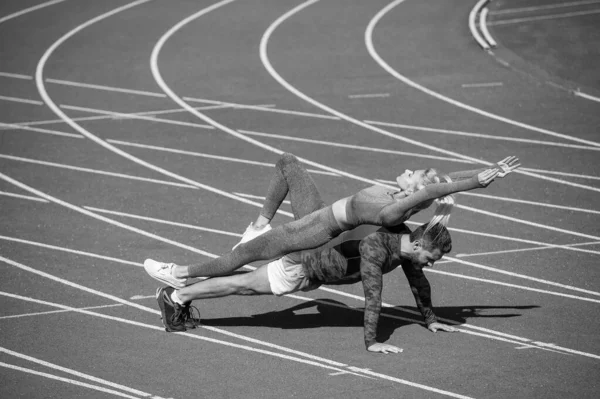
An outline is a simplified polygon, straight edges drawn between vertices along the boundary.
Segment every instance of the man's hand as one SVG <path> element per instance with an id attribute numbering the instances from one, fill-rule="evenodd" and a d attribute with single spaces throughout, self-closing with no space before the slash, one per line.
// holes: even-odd
<path id="1" fill-rule="evenodd" d="M 380 343 L 375 343 L 367 348 L 368 351 L 372 352 L 385 353 L 383 354 L 394 353 L 399 353 L 403 351 L 403 349 L 398 347 L 386 344 Z"/>
<path id="2" fill-rule="evenodd" d="M 502 160 L 497 163 L 497 164 L 500 169 L 500 171 L 497 177 L 502 178 L 504 177 L 508 174 L 512 172 L 521 166 L 521 165 L 518 158 L 514 156 L 509 156 Z"/>
<path id="3" fill-rule="evenodd" d="M 456 328 L 449 325 L 437 322 L 435 322 L 430 324 L 427 328 L 431 331 L 435 333 L 439 330 L 449 332 L 455 332 L 459 331 Z"/>

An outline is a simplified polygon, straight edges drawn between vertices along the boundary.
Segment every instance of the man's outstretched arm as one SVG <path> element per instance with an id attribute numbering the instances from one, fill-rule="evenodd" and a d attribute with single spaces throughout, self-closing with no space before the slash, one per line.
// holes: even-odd
<path id="1" fill-rule="evenodd" d="M 382 303 L 382 269 L 383 264 L 388 258 L 389 252 L 384 244 L 373 236 L 369 236 L 362 240 L 359 247 L 361 255 L 360 270 L 365 296 L 364 327 L 364 339 L 367 350 L 373 352 L 386 353 L 401 353 L 403 349 L 390 345 L 376 342 L 377 329 Z"/>
<path id="2" fill-rule="evenodd" d="M 453 332 L 458 331 L 453 327 L 439 322 L 433 310 L 431 298 L 431 288 L 430 284 L 422 270 L 415 268 L 411 263 L 403 263 L 402 269 L 407 278 L 417 306 L 424 318 L 427 327 L 430 331 L 435 332 L 438 330 Z"/>

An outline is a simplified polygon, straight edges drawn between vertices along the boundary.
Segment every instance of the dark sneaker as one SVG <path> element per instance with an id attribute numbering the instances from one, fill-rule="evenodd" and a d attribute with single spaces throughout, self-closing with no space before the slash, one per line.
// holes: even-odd
<path id="1" fill-rule="evenodd" d="M 200 326 L 200 312 L 196 307 L 192 306 L 188 302 L 183 308 L 184 317 L 185 321 L 185 327 L 188 329 L 194 329 Z"/>
<path id="2" fill-rule="evenodd" d="M 171 295 L 174 290 L 172 287 L 163 287 L 157 289 L 156 298 L 161 311 L 163 324 L 167 332 L 179 332 L 186 331 L 186 327 L 185 323 L 186 317 L 184 311 L 184 307 L 172 301 Z"/>

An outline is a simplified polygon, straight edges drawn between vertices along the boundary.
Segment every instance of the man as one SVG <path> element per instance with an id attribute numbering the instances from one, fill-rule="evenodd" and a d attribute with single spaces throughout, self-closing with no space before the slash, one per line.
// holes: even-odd
<path id="1" fill-rule="evenodd" d="M 333 285 L 352 284 L 362 280 L 365 294 L 364 333 L 365 344 L 368 351 L 383 353 L 400 353 L 402 349 L 392 345 L 376 342 L 377 327 L 381 310 L 382 276 L 401 266 L 407 278 L 419 309 L 430 331 L 457 331 L 453 327 L 438 322 L 432 309 L 430 285 L 422 270 L 426 266 L 431 266 L 445 254 L 450 252 L 452 245 L 448 230 L 443 225 L 435 225 L 428 231 L 426 223 L 412 232 L 403 224 L 393 230 L 365 225 L 344 233 L 324 246 L 317 249 L 289 254 L 248 273 L 212 278 L 178 289 L 171 287 L 158 288 L 157 299 L 166 331 L 185 331 L 189 316 L 190 303 L 194 300 L 232 295 L 284 295 L 299 291 L 311 291 L 322 285 Z M 145 269 L 159 267 L 168 268 L 168 264 L 146 260 Z"/>

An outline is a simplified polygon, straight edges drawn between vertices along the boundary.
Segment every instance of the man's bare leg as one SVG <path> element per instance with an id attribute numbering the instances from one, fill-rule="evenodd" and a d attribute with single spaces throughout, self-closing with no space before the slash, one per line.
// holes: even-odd
<path id="1" fill-rule="evenodd" d="M 239 274 L 228 276 L 210 278 L 185 287 L 176 291 L 177 297 L 184 303 L 188 303 L 194 300 L 201 299 L 223 297 L 231 295 L 272 295 L 267 270 L 268 263 L 249 273 Z"/>

